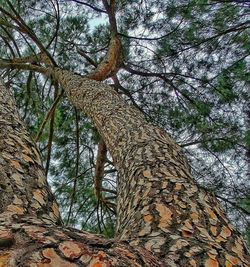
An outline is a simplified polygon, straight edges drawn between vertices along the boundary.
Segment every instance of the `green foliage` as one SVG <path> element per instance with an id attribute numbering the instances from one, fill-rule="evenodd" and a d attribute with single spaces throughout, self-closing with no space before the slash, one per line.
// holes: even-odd
<path id="1" fill-rule="evenodd" d="M 218 80 L 217 92 L 218 92 L 221 104 L 222 103 L 229 103 L 233 101 L 237 98 L 237 94 L 233 92 L 233 85 L 231 79 L 230 81 L 230 77 L 222 73 L 223 74 L 219 75 Z"/>
<path id="2" fill-rule="evenodd" d="M 247 147 L 250 147 L 250 130 L 247 130 L 245 134 L 244 141 L 245 139 L 245 143 Z"/>

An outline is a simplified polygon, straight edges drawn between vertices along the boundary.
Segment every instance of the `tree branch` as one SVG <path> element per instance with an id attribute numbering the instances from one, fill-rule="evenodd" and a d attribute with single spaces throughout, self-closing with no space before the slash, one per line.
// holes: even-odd
<path id="1" fill-rule="evenodd" d="M 4 69 L 4 68 L 24 70 L 34 71 L 36 72 L 45 74 L 48 73 L 48 68 L 42 67 L 34 64 L 18 63 L 17 63 L 13 60 L 0 60 L 0 69 Z"/>
<path id="2" fill-rule="evenodd" d="M 29 27 L 25 22 L 20 16 L 13 6 L 10 2 L 11 1 L 7 0 L 6 1 L 15 15 L 14 17 L 11 13 L 10 13 L 1 7 L 0 6 L 0 11 L 2 12 L 12 19 L 19 27 L 17 30 L 19 30 L 24 33 L 28 35 L 34 42 L 39 48 L 42 53 L 45 53 L 48 58 L 53 66 L 57 66 L 56 62 L 47 50 L 39 40 L 33 31 Z"/>
<path id="3" fill-rule="evenodd" d="M 113 0 L 109 3 L 105 0 L 103 0 L 103 3 L 107 12 L 109 19 L 111 36 L 111 40 L 109 46 L 108 52 L 104 58 L 95 70 L 94 72 L 88 75 L 88 78 L 95 80 L 101 81 L 106 79 L 107 78 L 116 74 L 119 69 L 121 62 L 121 57 L 122 45 L 119 37 L 117 31 L 117 25 L 115 15 L 115 1 Z"/>
<path id="4" fill-rule="evenodd" d="M 42 134 L 46 124 L 48 121 L 52 116 L 53 115 L 57 105 L 63 94 L 63 90 L 61 93 L 57 95 L 51 107 L 44 118 L 44 119 L 41 125 L 40 126 L 35 138 L 36 143 L 40 138 Z"/>
<path id="5" fill-rule="evenodd" d="M 96 159 L 95 175 L 95 179 L 94 177 L 95 182 L 94 186 L 95 190 L 95 194 L 98 200 L 102 201 L 103 200 L 102 193 L 102 183 L 104 172 L 104 165 L 106 161 L 107 148 L 103 140 L 104 139 L 100 139 L 98 147 L 97 160 Z"/>
<path id="6" fill-rule="evenodd" d="M 86 54 L 83 50 L 78 48 L 77 51 L 80 55 L 84 57 L 90 64 L 97 68 L 98 66 L 98 64 Z"/>
<path id="7" fill-rule="evenodd" d="M 228 203 L 232 206 L 241 211 L 247 215 L 250 216 L 250 212 L 244 208 L 240 206 L 235 202 L 228 200 L 230 199 L 225 198 L 220 195 L 215 194 L 217 195 L 215 196 L 223 201 Z"/>
<path id="8" fill-rule="evenodd" d="M 76 191 L 78 178 L 80 156 L 80 137 L 79 120 L 79 114 L 76 108 L 74 108 L 75 110 L 75 115 L 76 133 L 76 157 L 75 172 L 75 176 L 73 184 L 73 190 L 72 192 L 70 205 L 69 209 L 68 216 L 66 224 L 67 226 L 69 223 L 69 222 L 72 212 L 73 205 L 75 201 Z"/>
<path id="9" fill-rule="evenodd" d="M 119 35 L 129 39 L 141 40 L 150 41 L 155 41 L 163 39 L 169 36 L 177 30 L 183 21 L 183 18 L 178 25 L 170 32 L 166 34 L 159 37 L 149 38 L 151 37 L 140 37 L 127 35 L 123 33 L 118 33 Z"/>
<path id="10" fill-rule="evenodd" d="M 102 13 L 106 13 L 106 11 L 99 8 L 88 3 L 82 1 L 76 0 L 67 0 L 70 1 L 80 4 L 87 6 L 96 11 Z"/>

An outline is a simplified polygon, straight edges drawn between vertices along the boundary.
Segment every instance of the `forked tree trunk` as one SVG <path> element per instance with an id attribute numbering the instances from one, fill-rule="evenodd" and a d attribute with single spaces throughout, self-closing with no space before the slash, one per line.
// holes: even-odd
<path id="1" fill-rule="evenodd" d="M 44 176 L 39 155 L 34 144 L 30 139 L 18 115 L 14 102 L 7 89 L 1 84 L 0 91 L 0 182 L 2 199 L 0 221 L 0 266 L 96 266 L 212 266 L 250 266 L 250 262 L 243 240 L 227 220 L 216 199 L 197 186 L 190 174 L 188 165 L 178 145 L 162 130 L 148 123 L 140 112 L 129 106 L 107 85 L 78 76 L 66 71 L 56 69 L 48 73 L 61 83 L 72 103 L 87 114 L 93 121 L 105 142 L 119 172 L 118 191 L 118 221 L 116 239 L 108 240 L 95 235 L 63 227 L 56 204 Z"/>

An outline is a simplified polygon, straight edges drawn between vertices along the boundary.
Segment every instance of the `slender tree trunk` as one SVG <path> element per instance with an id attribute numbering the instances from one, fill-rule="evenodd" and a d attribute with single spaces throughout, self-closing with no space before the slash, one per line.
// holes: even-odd
<path id="1" fill-rule="evenodd" d="M 141 113 L 126 104 L 110 86 L 55 68 L 47 74 L 58 80 L 64 88 L 69 98 L 76 107 L 82 110 L 92 119 L 108 148 L 119 172 L 118 191 L 118 215 L 117 234 L 115 240 L 106 240 L 97 236 L 60 226 L 60 220 L 54 200 L 43 175 L 37 150 L 27 135 L 23 125 L 18 116 L 8 91 L 1 85 L 0 92 L 0 122 L 7 126 L 1 127 L 2 142 L 0 146 L 1 181 L 3 194 L 8 194 L 2 208 L 0 235 L 0 263 L 3 262 L 2 266 L 164 266 L 250 266 L 245 245 L 240 236 L 228 222 L 216 199 L 197 186 L 190 174 L 188 165 L 178 145 L 162 130 L 147 122 Z M 17 195 L 17 189 L 20 180 L 24 182 L 22 191 Z M 12 178 L 15 172 L 19 178 Z"/>

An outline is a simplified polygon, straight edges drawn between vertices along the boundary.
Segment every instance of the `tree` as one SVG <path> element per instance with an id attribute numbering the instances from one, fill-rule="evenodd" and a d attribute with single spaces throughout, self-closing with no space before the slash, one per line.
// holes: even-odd
<path id="1" fill-rule="evenodd" d="M 140 6 L 135 2 L 122 1 L 117 4 L 118 34 L 123 44 L 119 72 L 107 79 L 118 93 L 144 113 L 147 119 L 167 130 L 184 149 L 192 167 L 192 173 L 201 186 L 216 194 L 234 223 L 243 231 L 249 217 L 249 212 L 240 204 L 249 198 L 249 190 L 246 159 L 245 155 L 247 134 L 243 119 L 243 109 L 247 105 L 249 76 L 247 72 L 249 49 L 247 10 L 246 4 L 231 1 L 221 2 L 196 1 L 162 2 L 150 0 L 143 0 Z M 115 214 L 117 171 L 113 165 L 111 158 L 105 159 L 104 170 L 98 175 L 96 163 L 96 150 L 100 139 L 98 133 L 89 120 L 70 105 L 57 84 L 31 71 L 23 72 L 8 69 L 5 74 L 14 89 L 19 109 L 41 150 L 46 169 L 62 210 L 62 217 L 68 224 L 92 231 L 113 235 Z M 33 62 L 38 61 L 38 51 L 46 51 L 60 67 L 79 73 L 90 73 L 102 60 L 108 48 L 110 37 L 107 11 L 100 1 L 89 3 L 78 1 L 51 1 L 46 2 L 36 1 L 22 2 L 13 0 L 11 8 L 9 2 L 3 1 L 2 5 L 1 38 L 1 48 L 2 58 L 10 60 L 20 57 L 33 58 Z M 101 22 L 95 27 L 91 26 L 91 21 L 95 23 L 101 15 Z M 96 194 L 93 193 L 93 175 L 95 179 Z M 111 16 L 116 23 L 116 18 Z M 207 23 L 208 17 L 211 23 Z"/>
<path id="2" fill-rule="evenodd" d="M 103 2 L 109 17 L 112 36 L 107 54 L 95 70 L 87 76 L 82 76 L 58 67 L 54 60 L 25 23 L 17 14 L 13 15 L 1 7 L 2 12 L 7 15 L 18 24 L 18 30 L 27 34 L 40 48 L 40 54 L 9 60 L 2 60 L 0 64 L 1 68 L 24 69 L 39 72 L 52 79 L 55 84 L 59 83 L 63 87 L 68 98 L 77 109 L 81 109 L 90 117 L 105 143 L 119 172 L 117 214 L 117 233 L 115 239 L 107 240 L 101 237 L 69 228 L 63 227 L 55 200 L 48 186 L 42 169 L 40 157 L 34 144 L 29 137 L 17 113 L 14 102 L 6 88 L 1 85 L 1 122 L 4 126 L 1 130 L 2 139 L 1 150 L 1 166 L 3 201 L 1 217 L 2 226 L 1 233 L 1 242 L 2 250 L 1 259 L 2 265 L 33 266 L 100 266 L 215 266 L 248 266 L 249 260 L 243 240 L 228 221 L 214 196 L 197 185 L 190 173 L 190 168 L 179 146 L 161 129 L 146 120 L 143 114 L 134 107 L 127 104 L 111 86 L 93 80 L 102 80 L 116 73 L 120 63 L 119 51 L 121 47 L 114 19 L 114 3 Z M 13 6 L 7 1 L 13 12 Z M 58 95 L 57 91 L 55 103 Z"/>

